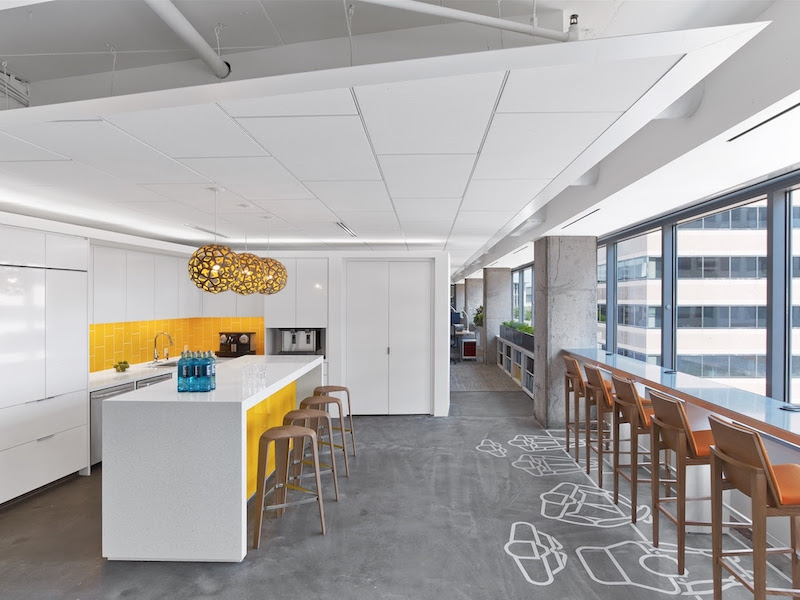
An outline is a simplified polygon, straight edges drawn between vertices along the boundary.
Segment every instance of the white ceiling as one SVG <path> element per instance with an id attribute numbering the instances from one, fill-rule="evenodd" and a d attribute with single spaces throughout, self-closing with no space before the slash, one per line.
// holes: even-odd
<path id="1" fill-rule="evenodd" d="M 80 106 L 87 118 L 59 120 L 59 105 L 37 108 L 36 119 L 0 121 L 0 209 L 47 217 L 188 244 L 209 238 L 196 227 L 218 231 L 235 243 L 284 245 L 296 249 L 342 248 L 447 250 L 454 271 L 463 270 L 477 252 L 507 236 L 575 178 L 620 145 L 746 41 L 730 43 L 731 31 L 708 30 L 691 37 L 635 37 L 589 42 L 538 45 L 519 51 L 499 51 L 452 76 L 425 73 L 387 64 L 359 83 L 349 85 L 348 69 L 307 75 L 327 79 L 301 93 L 215 97 L 204 88 L 193 101 L 158 109 L 110 111 L 90 99 Z M 31 80 L 80 75 L 109 70 L 108 40 L 118 51 L 117 69 L 139 68 L 193 57 L 143 2 L 114 0 L 62 0 L 0 11 L 0 56 Z M 229 50 L 258 49 L 348 37 L 343 5 L 338 0 L 175 0 L 175 4 L 214 45 L 213 25 L 222 22 L 221 46 Z M 726 23 L 753 18 L 769 3 L 737 1 L 538 1 L 542 19 L 557 20 L 579 10 L 586 37 Z M 438 19 L 355 2 L 353 33 L 376 34 L 413 28 L 449 27 Z M 496 0 L 445 0 L 444 5 L 497 16 Z M 528 19 L 531 1 L 503 0 L 501 16 Z M 702 52 L 728 43 L 712 61 Z M 344 223 L 358 236 L 352 239 L 337 223 Z M 157 91 L 147 105 L 159 104 Z"/>

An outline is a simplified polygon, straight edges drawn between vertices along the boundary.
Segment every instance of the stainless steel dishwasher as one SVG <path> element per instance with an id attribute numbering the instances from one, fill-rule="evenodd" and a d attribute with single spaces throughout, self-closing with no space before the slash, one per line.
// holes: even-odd
<path id="1" fill-rule="evenodd" d="M 173 372 L 167 372 L 159 375 L 136 381 L 136 389 L 139 389 L 153 385 L 173 378 Z"/>
<path id="2" fill-rule="evenodd" d="M 135 381 L 97 390 L 90 393 L 90 464 L 94 465 L 102 460 L 102 402 L 107 399 L 136 390 L 136 386 Z"/>

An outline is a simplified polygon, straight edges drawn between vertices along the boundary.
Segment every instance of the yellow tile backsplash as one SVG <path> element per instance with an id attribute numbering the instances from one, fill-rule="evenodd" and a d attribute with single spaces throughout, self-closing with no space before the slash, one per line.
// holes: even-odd
<path id="1" fill-rule="evenodd" d="M 192 318 L 95 324 L 89 326 L 89 355 L 90 373 L 111 368 L 115 362 L 126 360 L 132 364 L 153 361 L 153 340 L 156 334 L 163 331 L 169 333 L 175 344 L 170 347 L 166 336 L 161 336 L 158 341 L 159 356 L 163 358 L 164 347 L 168 347 L 171 357 L 178 357 L 186 344 L 191 351 L 219 350 L 219 332 L 225 331 L 240 332 L 255 332 L 256 354 L 264 354 L 264 317 L 208 317 L 206 318 Z"/>

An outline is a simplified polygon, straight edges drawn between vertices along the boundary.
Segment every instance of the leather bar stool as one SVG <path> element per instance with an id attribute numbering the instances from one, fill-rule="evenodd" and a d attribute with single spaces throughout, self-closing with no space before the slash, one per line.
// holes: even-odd
<path id="1" fill-rule="evenodd" d="M 724 421 L 712 415 L 709 419 L 715 442 L 711 450 L 712 528 L 713 582 L 714 600 L 722 600 L 722 569 L 726 570 L 754 595 L 755 600 L 764 600 L 767 595 L 789 595 L 800 598 L 800 561 L 797 554 L 800 541 L 800 465 L 795 463 L 772 465 L 759 433 L 751 428 Z M 722 551 L 723 510 L 722 490 L 734 488 L 751 498 L 752 549 Z M 792 589 L 767 587 L 767 553 L 791 553 Z M 791 548 L 767 548 L 767 517 L 782 516 L 790 518 Z M 742 555 L 752 555 L 753 567 L 753 583 L 741 577 L 740 568 L 730 565 Z"/>
<path id="2" fill-rule="evenodd" d="M 319 386 L 314 389 L 313 396 L 329 396 L 333 393 L 345 393 L 347 398 L 347 413 L 349 420 L 349 429 L 345 428 L 344 420 L 341 416 L 345 413 L 340 412 L 340 424 L 343 434 L 349 433 L 351 438 L 352 447 L 354 456 L 357 456 L 352 413 L 352 409 L 350 393 L 348 388 L 343 386 L 329 385 L 325 386 Z"/>
<path id="3" fill-rule="evenodd" d="M 335 460 L 334 455 L 336 449 L 340 449 L 343 451 L 345 467 L 345 475 L 349 478 L 349 462 L 345 438 L 344 424 L 342 408 L 342 403 L 340 399 L 332 396 L 321 395 L 304 398 L 300 404 L 300 409 L 310 408 L 328 411 L 328 404 L 336 404 L 338 408 L 341 428 L 333 427 L 334 431 L 340 431 L 341 435 L 341 445 L 335 443 L 333 435 L 329 436 L 328 440 L 318 440 L 319 444 L 329 446 L 331 451 L 331 461 Z"/>
<path id="4" fill-rule="evenodd" d="M 646 463 L 639 463 L 639 435 L 650 435 L 650 424 L 652 413 L 652 406 L 639 395 L 633 381 L 612 375 L 612 379 L 615 391 L 614 404 L 614 441 L 613 445 L 614 463 L 613 496 L 614 502 L 618 503 L 619 489 L 619 479 L 620 475 L 631 483 L 631 522 L 636 523 L 639 478 L 638 473 L 640 466 L 650 466 L 650 460 Z M 630 456 L 630 473 L 625 473 L 619 459 L 622 453 Z M 620 427 L 621 423 L 628 423 L 630 427 L 630 435 L 628 439 L 620 439 Z M 630 452 L 624 452 L 620 450 L 620 444 L 627 440 L 630 444 Z"/>
<path id="5" fill-rule="evenodd" d="M 659 547 L 659 517 L 662 512 L 677 528 L 678 573 L 683 575 L 685 571 L 685 548 L 686 526 L 710 526 L 711 522 L 686 521 L 686 501 L 708 501 L 710 497 L 686 497 L 686 473 L 689 466 L 710 464 L 710 447 L 714 442 L 711 430 L 692 430 L 683 403 L 656 391 L 650 390 L 650 398 L 654 413 L 651 419 L 651 461 L 653 545 Z M 676 453 L 675 479 L 661 477 L 659 458 L 661 449 Z M 670 488 L 672 483 L 675 487 L 676 496 L 661 496 L 661 484 Z M 676 503 L 675 515 L 666 508 L 665 503 Z"/>
<path id="6" fill-rule="evenodd" d="M 260 545 L 261 531 L 263 520 L 264 510 L 276 510 L 279 517 L 283 514 L 285 508 L 292 505 L 317 501 L 323 536 L 326 532 L 319 468 L 316 433 L 311 429 L 294 425 L 271 427 L 261 435 L 259 444 L 256 493 L 254 507 L 254 520 L 253 547 L 257 549 Z M 303 448 L 307 438 L 312 448 L 312 462 L 316 484 L 316 490 L 310 490 L 288 482 L 289 470 L 290 441 L 295 448 Z M 270 444 L 274 444 L 275 460 L 275 486 L 265 491 L 267 460 Z M 287 502 L 287 489 L 313 495 L 313 497 Z M 274 492 L 276 503 L 267 505 L 265 501 L 267 495 Z"/>
<path id="7" fill-rule="evenodd" d="M 606 428 L 606 418 L 611 419 L 613 414 L 613 405 L 612 382 L 603 378 L 601 370 L 597 367 L 588 364 L 584 366 L 587 378 L 585 384 L 587 392 L 587 400 L 584 414 L 586 438 L 586 473 L 589 474 L 591 466 L 590 452 L 596 452 L 598 459 L 598 486 L 603 487 L 603 472 L 604 462 L 603 458 L 605 447 L 611 439 L 611 427 Z M 593 438 L 591 434 L 592 423 L 596 424 L 597 436 Z M 591 406 L 595 406 L 596 420 L 591 420 Z"/>
<path id="8" fill-rule="evenodd" d="M 564 356 L 566 366 L 565 379 L 565 407 L 566 451 L 569 455 L 570 449 L 570 432 L 574 433 L 575 447 L 575 460 L 579 461 L 579 434 L 581 430 L 581 423 L 580 398 L 587 398 L 586 386 L 578 364 L 577 360 L 568 356 Z M 570 413 L 571 395 L 572 399 L 574 418 L 571 419 Z"/>
<path id="9" fill-rule="evenodd" d="M 332 437 L 332 424 L 330 414 L 326 411 L 316 409 L 306 408 L 291 411 L 285 415 L 283 421 L 284 425 L 300 425 L 311 429 L 316 432 L 327 432 L 328 437 Z M 289 480 L 300 481 L 305 476 L 302 471 L 303 465 L 311 465 L 310 461 L 306 460 L 305 444 L 300 448 L 292 448 L 292 455 L 290 461 L 290 467 Z M 320 475 L 332 473 L 336 501 L 339 501 L 339 491 L 336 461 L 332 459 L 330 464 L 319 462 Z"/>

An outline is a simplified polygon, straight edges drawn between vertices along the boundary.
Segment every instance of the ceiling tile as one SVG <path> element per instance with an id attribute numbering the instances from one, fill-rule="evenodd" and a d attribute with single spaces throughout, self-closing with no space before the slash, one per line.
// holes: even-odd
<path id="1" fill-rule="evenodd" d="M 533 114 L 497 114 L 493 121 L 474 174 L 475 179 L 553 179 L 596 139 L 619 117 L 619 113 L 537 113 Z"/>
<path id="2" fill-rule="evenodd" d="M 214 186 L 207 184 L 156 184 L 140 186 L 171 200 L 175 200 L 198 210 L 212 214 L 215 210 L 215 201 Z M 227 189 L 218 189 L 216 195 L 216 209 L 219 214 L 244 211 L 242 204 L 254 205 L 247 200 Z"/>
<path id="3" fill-rule="evenodd" d="M 496 210 L 517 212 L 525 206 L 551 181 L 547 179 L 518 179 L 496 180 L 483 180 L 473 179 L 470 183 L 460 210 L 467 211 L 492 209 Z"/>
<path id="4" fill-rule="evenodd" d="M 360 236 L 368 236 L 370 232 L 387 231 L 394 231 L 398 233 L 400 230 L 398 220 L 394 213 L 386 212 L 343 212 L 337 214 L 346 225 Z"/>
<path id="5" fill-rule="evenodd" d="M 254 202 L 263 209 L 297 227 L 303 228 L 305 222 L 325 222 L 334 223 L 340 219 L 333 213 L 322 203 L 318 200 L 314 199 L 296 199 L 294 200 L 280 200 L 264 201 L 258 200 Z"/>
<path id="6" fill-rule="evenodd" d="M 50 122 L 15 127 L 11 133 L 20 138 L 134 183 L 179 183 L 202 182 L 204 178 L 104 121 L 80 121 Z"/>
<path id="7" fill-rule="evenodd" d="M 7 161 L 40 161 L 67 160 L 65 157 L 28 143 L 12 136 L 0 133 L 0 162 Z"/>
<path id="8" fill-rule="evenodd" d="M 289 170 L 301 181 L 380 180 L 380 175 L 360 119 L 355 116 L 336 116 L 332 117 L 290 117 L 243 119 L 238 121 Z"/>
<path id="9" fill-rule="evenodd" d="M 501 227 L 507 223 L 516 213 L 509 211 L 461 211 L 456 218 L 453 229 L 454 235 L 471 234 L 492 236 Z"/>
<path id="10" fill-rule="evenodd" d="M 244 158 L 206 158 L 184 159 L 183 163 L 222 186 L 249 200 L 268 200 L 311 198 L 311 193 L 272 157 L 246 157 Z"/>
<path id="11" fill-rule="evenodd" d="M 305 186 L 334 212 L 345 211 L 393 211 L 392 205 L 383 181 L 314 181 L 305 183 Z"/>
<path id="12" fill-rule="evenodd" d="M 475 155 L 386 155 L 378 156 L 391 196 L 398 198 L 445 198 L 462 197 L 475 159 Z"/>
<path id="13" fill-rule="evenodd" d="M 264 156 L 268 154 L 230 118 L 215 105 L 203 105 L 134 112 L 109 116 L 106 120 L 149 145 L 172 157 L 231 157 Z"/>
<path id="14" fill-rule="evenodd" d="M 461 198 L 395 198 L 394 202 L 398 216 L 402 222 L 419 221 L 445 221 L 452 224 L 461 203 Z"/>
<path id="15" fill-rule="evenodd" d="M 438 154 L 477 153 L 490 118 L 504 76 L 501 72 L 451 77 L 360 87 L 355 90 L 376 154 Z"/>
<path id="16" fill-rule="evenodd" d="M 514 70 L 510 74 L 497 109 L 497 113 L 517 112 L 623 112 L 631 106 L 679 60 L 680 56 L 653 57 L 600 63 L 595 62 L 533 69 Z"/>
<path id="17" fill-rule="evenodd" d="M 409 222 L 401 221 L 401 226 L 402 230 L 408 239 L 417 238 L 422 238 L 426 239 L 433 238 L 440 238 L 444 241 L 450 232 L 452 225 L 452 221 L 429 221 L 431 222 L 415 221 Z"/>
<path id="18" fill-rule="evenodd" d="M 317 91 L 293 94 L 288 94 L 219 103 L 221 107 L 229 114 L 234 117 L 266 117 L 289 116 L 314 116 L 357 115 L 357 111 L 349 88 Z"/>

